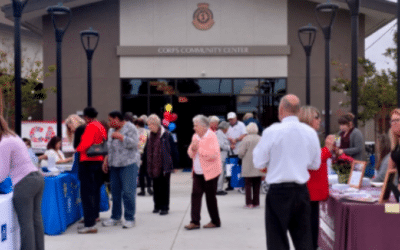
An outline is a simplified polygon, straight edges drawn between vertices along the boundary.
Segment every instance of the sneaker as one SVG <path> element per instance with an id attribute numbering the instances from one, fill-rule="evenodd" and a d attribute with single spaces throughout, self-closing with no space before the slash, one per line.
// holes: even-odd
<path id="1" fill-rule="evenodd" d="M 221 191 L 217 191 L 216 195 L 227 195 L 228 193 L 222 190 Z"/>
<path id="2" fill-rule="evenodd" d="M 143 191 L 140 192 L 136 195 L 141 196 L 145 196 L 145 192 Z"/>
<path id="3" fill-rule="evenodd" d="M 92 227 L 85 227 L 78 229 L 78 233 L 81 234 L 93 234 L 98 232 L 97 228 L 94 226 Z"/>
<path id="4" fill-rule="evenodd" d="M 129 228 L 131 228 L 135 226 L 135 221 L 125 221 L 124 220 L 123 225 L 122 227 L 126 229 Z"/>
<path id="5" fill-rule="evenodd" d="M 107 220 L 104 220 L 102 223 L 102 224 L 104 227 L 115 226 L 119 224 L 121 224 L 121 220 L 115 220 L 111 218 Z"/>

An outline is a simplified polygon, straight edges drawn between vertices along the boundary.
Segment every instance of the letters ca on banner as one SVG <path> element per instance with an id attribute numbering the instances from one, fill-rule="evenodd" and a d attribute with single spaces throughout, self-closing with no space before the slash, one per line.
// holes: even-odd
<path id="1" fill-rule="evenodd" d="M 32 144 L 32 149 L 44 151 L 47 149 L 47 145 L 51 138 L 55 136 L 57 131 L 56 124 L 55 122 L 38 121 L 36 122 L 22 122 L 21 137 L 30 139 Z M 63 139 L 62 150 L 65 152 L 73 152 L 74 150 L 71 144 L 68 140 L 66 132 L 66 128 L 65 124 L 62 124 L 62 129 Z"/>

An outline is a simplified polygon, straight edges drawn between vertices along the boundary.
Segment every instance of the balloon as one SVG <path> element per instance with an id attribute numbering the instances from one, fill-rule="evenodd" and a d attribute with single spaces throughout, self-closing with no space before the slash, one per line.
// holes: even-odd
<path id="1" fill-rule="evenodd" d="M 171 113 L 167 111 L 165 111 L 163 115 L 163 118 L 169 122 L 171 121 Z"/>
<path id="2" fill-rule="evenodd" d="M 169 131 L 171 131 L 171 132 L 175 130 L 176 128 L 176 124 L 172 122 L 171 122 L 168 127 Z"/>
<path id="3" fill-rule="evenodd" d="M 172 113 L 170 116 L 170 120 L 171 122 L 175 122 L 176 121 L 178 117 L 176 113 Z"/>
<path id="4" fill-rule="evenodd" d="M 163 118 L 162 123 L 165 127 L 168 127 L 170 123 L 170 122 L 165 119 L 164 120 Z"/>
<path id="5" fill-rule="evenodd" d="M 172 105 L 171 104 L 167 104 L 166 106 L 165 104 L 165 109 L 167 112 L 171 112 L 172 110 Z"/>

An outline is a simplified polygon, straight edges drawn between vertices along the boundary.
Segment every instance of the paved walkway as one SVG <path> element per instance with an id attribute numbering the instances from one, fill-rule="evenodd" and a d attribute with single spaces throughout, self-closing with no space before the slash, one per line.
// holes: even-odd
<path id="1" fill-rule="evenodd" d="M 261 206 L 257 209 L 244 209 L 244 195 L 236 191 L 230 191 L 228 195 L 218 197 L 218 203 L 222 226 L 215 229 L 203 229 L 188 231 L 182 227 L 190 222 L 190 197 L 192 185 L 191 173 L 178 172 L 171 176 L 171 189 L 170 212 L 168 216 L 162 216 L 152 213 L 153 207 L 152 196 L 136 197 L 136 227 L 129 229 L 123 229 L 119 226 L 105 228 L 98 223 L 98 234 L 82 235 L 77 234 L 78 223 L 73 224 L 60 236 L 45 236 L 46 249 L 51 250 L 122 250 L 126 249 L 145 250 L 211 250 L 215 249 L 224 250 L 266 249 L 266 241 L 264 221 L 264 211 L 265 195 L 261 194 Z M 207 224 L 210 220 L 206 207 L 204 197 L 203 199 L 201 225 Z M 101 213 L 101 219 L 110 218 L 111 211 Z"/>

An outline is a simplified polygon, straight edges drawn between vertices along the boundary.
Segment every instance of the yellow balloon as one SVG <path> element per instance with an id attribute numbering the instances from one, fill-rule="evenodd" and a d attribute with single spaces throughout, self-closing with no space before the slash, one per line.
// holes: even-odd
<path id="1" fill-rule="evenodd" d="M 171 112 L 172 110 L 172 105 L 171 104 L 167 104 L 165 107 L 165 109 L 167 112 Z"/>

